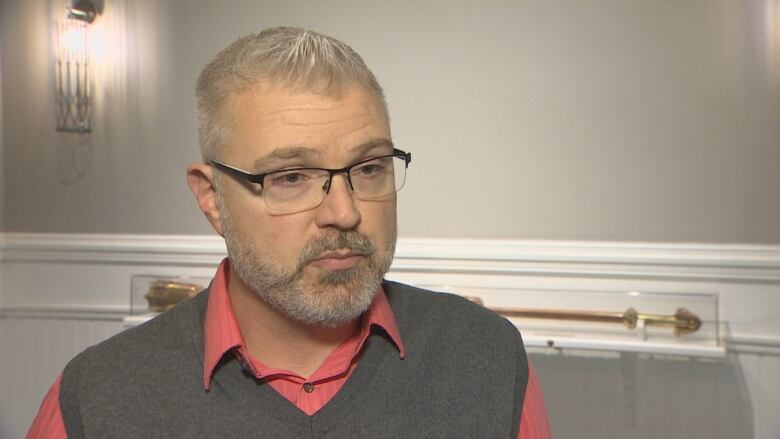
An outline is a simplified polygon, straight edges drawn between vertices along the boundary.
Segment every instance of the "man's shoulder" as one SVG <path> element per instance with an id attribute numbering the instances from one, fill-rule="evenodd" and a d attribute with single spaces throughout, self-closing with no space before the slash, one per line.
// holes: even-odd
<path id="1" fill-rule="evenodd" d="M 71 360 L 65 368 L 61 380 L 59 400 L 62 417 L 69 429 L 79 429 L 82 417 L 86 414 L 95 425 L 102 424 L 101 428 L 112 428 L 110 424 L 126 416 L 137 407 L 140 401 L 147 399 L 159 402 L 175 395 L 181 396 L 201 387 L 202 377 L 202 310 L 207 300 L 208 292 L 203 292 L 194 298 L 185 302 L 141 325 L 126 330 L 96 345 L 89 347 Z"/>
<path id="2" fill-rule="evenodd" d="M 137 370 L 147 367 L 159 367 L 159 361 L 163 361 L 168 357 L 180 355 L 184 352 L 196 351 L 202 347 L 202 315 L 208 295 L 207 289 L 195 297 L 140 325 L 123 331 L 95 345 L 89 347 L 72 359 L 65 370 L 65 374 L 76 373 L 81 370 L 103 369 L 115 373 L 125 370 Z"/>
<path id="3" fill-rule="evenodd" d="M 497 392 L 509 382 L 524 386 L 527 375 L 526 357 L 521 336 L 516 326 L 505 318 L 478 304 L 458 295 L 432 291 L 391 282 L 385 283 L 385 291 L 397 322 L 400 335 L 406 352 L 403 367 L 434 371 L 437 377 L 445 382 L 449 379 L 461 379 L 463 372 L 476 378 L 470 382 L 481 388 L 487 388 Z"/>
<path id="4" fill-rule="evenodd" d="M 514 339 L 519 338 L 519 333 L 515 325 L 506 319 L 483 306 L 473 302 L 460 295 L 429 290 L 387 280 L 384 285 L 387 296 L 400 327 L 419 326 L 423 321 L 427 326 L 436 327 L 451 331 L 461 331 L 469 333 L 490 334 L 494 336 L 502 335 Z"/>

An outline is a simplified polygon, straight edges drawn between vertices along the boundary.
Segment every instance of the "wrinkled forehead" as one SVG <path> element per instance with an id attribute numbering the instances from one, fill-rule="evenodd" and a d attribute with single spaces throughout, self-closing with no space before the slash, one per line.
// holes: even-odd
<path id="1" fill-rule="evenodd" d="M 289 87 L 266 83 L 260 83 L 231 96 L 229 107 L 229 121 L 230 131 L 224 153 L 231 155 L 235 154 L 261 156 L 273 153 L 276 149 L 309 149 L 327 154 L 335 150 L 346 151 L 367 143 L 391 145 L 388 117 L 379 97 L 371 90 L 358 85 L 328 91 Z"/>

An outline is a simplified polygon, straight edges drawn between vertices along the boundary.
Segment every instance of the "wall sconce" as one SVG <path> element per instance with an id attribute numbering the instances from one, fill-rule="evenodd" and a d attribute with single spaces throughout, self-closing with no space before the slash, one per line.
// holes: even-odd
<path id="1" fill-rule="evenodd" d="M 56 81 L 56 116 L 57 130 L 65 132 L 78 132 L 82 133 L 91 131 L 91 122 L 92 102 L 91 95 L 92 67 L 90 61 L 88 41 L 88 26 L 95 18 L 98 12 L 94 2 L 87 0 L 73 0 L 65 18 L 57 23 L 57 41 L 55 67 Z"/>

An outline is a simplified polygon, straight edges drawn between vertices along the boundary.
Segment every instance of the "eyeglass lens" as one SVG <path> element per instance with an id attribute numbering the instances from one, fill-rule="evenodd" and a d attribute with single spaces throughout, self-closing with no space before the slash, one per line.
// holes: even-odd
<path id="1" fill-rule="evenodd" d="M 284 212 L 292 212 L 310 209 L 320 204 L 329 191 L 332 177 L 328 171 L 315 169 L 304 169 L 277 172 L 267 175 L 263 182 L 263 195 L 266 205 L 269 209 Z M 406 171 L 406 162 L 402 157 L 392 156 L 379 158 L 365 162 L 351 168 L 347 178 L 355 197 L 362 200 L 376 200 L 389 196 L 402 188 L 405 181 Z"/>

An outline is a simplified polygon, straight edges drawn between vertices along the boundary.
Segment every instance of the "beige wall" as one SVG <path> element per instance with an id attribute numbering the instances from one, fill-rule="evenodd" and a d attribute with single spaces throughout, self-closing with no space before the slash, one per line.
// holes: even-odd
<path id="1" fill-rule="evenodd" d="M 4 186 L 5 181 L 4 176 L 5 161 L 4 158 L 4 150 L 3 141 L 4 143 L 3 128 L 4 121 L 3 114 L 3 86 L 2 88 L 3 80 L 3 48 L 5 45 L 5 35 L 0 31 L 0 231 L 3 230 L 3 223 L 4 201 L 5 197 Z M 0 13 L 0 24 L 2 21 L 2 13 Z"/>
<path id="2" fill-rule="evenodd" d="M 349 41 L 374 69 L 388 94 L 396 144 L 415 153 L 408 182 L 400 197 L 400 234 L 406 237 L 438 237 L 780 243 L 780 72 L 772 71 L 768 9 L 777 0 L 691 0 L 674 2 L 606 0 L 572 2 L 524 1 L 327 2 L 234 0 L 230 1 L 196 1 L 108 0 L 93 30 L 104 43 L 97 60 L 96 109 L 93 134 L 81 137 L 54 132 L 51 28 L 63 0 L 1 0 L 0 5 L 0 42 L 15 41 L 2 47 L 3 195 L 2 230 L 38 232 L 167 233 L 211 233 L 195 207 L 184 181 L 184 165 L 197 159 L 192 90 L 197 71 L 216 51 L 240 35 L 272 25 L 291 24 L 317 29 Z"/>

